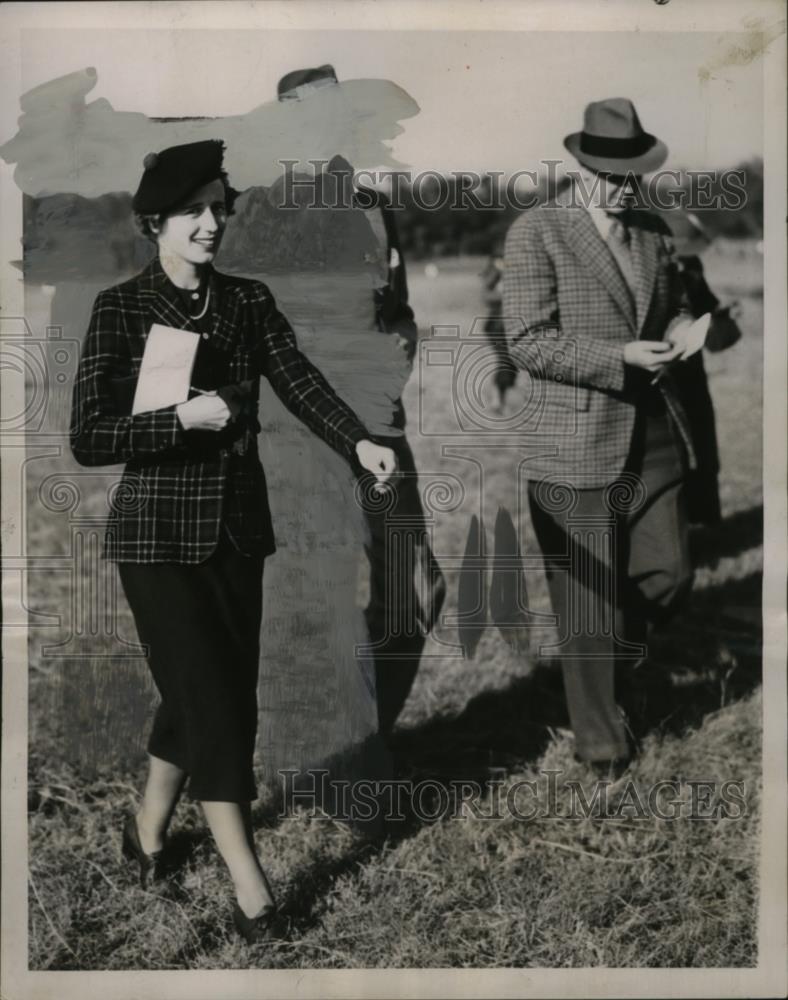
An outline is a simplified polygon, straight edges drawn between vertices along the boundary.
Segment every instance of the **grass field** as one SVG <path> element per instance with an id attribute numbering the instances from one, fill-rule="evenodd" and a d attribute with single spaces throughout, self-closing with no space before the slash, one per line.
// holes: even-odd
<path id="1" fill-rule="evenodd" d="M 494 768 L 503 781 L 501 795 L 524 780 L 535 780 L 539 816 L 489 819 L 470 808 L 433 822 L 414 820 L 384 842 L 368 840 L 340 822 L 298 814 L 279 820 L 264 801 L 257 810 L 256 835 L 259 851 L 283 906 L 279 939 L 252 949 L 238 942 L 230 928 L 231 890 L 195 805 L 184 801 L 177 815 L 175 845 L 184 861 L 168 892 L 142 892 L 119 857 L 119 818 L 136 801 L 142 767 L 100 763 L 89 773 L 63 757 L 59 720 L 51 712 L 53 678 L 39 660 L 31 672 L 29 960 L 35 969 L 166 969 L 432 967 L 741 967 L 755 964 L 760 761 L 760 650 L 755 620 L 760 598 L 761 536 L 761 372 L 763 316 L 759 258 L 752 247 L 726 246 L 709 252 L 706 271 L 717 296 L 742 299 L 744 337 L 730 352 L 706 357 L 721 446 L 723 525 L 693 534 L 698 579 L 692 605 L 652 646 L 653 658 L 668 665 L 661 682 L 644 689 L 630 719 L 642 748 L 625 781 L 612 789 L 613 815 L 575 819 L 568 815 L 577 787 L 591 799 L 595 776 L 575 760 L 558 676 L 531 653 L 513 652 L 495 629 L 487 628 L 471 661 L 449 656 L 432 640 L 394 738 L 398 771 L 409 778 L 484 780 Z M 479 310 L 481 260 L 445 261 L 434 278 L 411 268 L 411 298 L 421 325 L 469 326 Z M 679 781 L 679 807 L 686 808 L 693 793 L 689 779 L 742 782 L 744 808 L 698 821 L 644 814 L 621 796 L 647 792 L 659 780 Z M 434 409 L 450 406 L 438 374 L 428 371 L 421 385 L 415 375 L 406 392 L 411 440 L 421 472 L 457 471 L 440 449 L 440 439 L 417 434 L 419 402 Z M 435 549 L 444 556 L 460 556 L 479 495 L 472 488 L 453 515 L 436 519 Z M 505 454 L 487 459 L 482 493 L 490 530 L 497 503 L 513 494 L 510 463 Z M 29 604 L 38 610 L 58 606 L 58 574 L 37 574 Z M 537 573 L 528 580 L 532 608 L 547 611 L 545 585 Z M 32 546 L 58 546 L 45 523 L 29 524 Z M 448 571 L 448 613 L 456 607 L 457 571 Z M 549 770 L 559 773 L 552 793 L 541 782 Z M 521 541 L 533 551 L 527 523 Z"/>

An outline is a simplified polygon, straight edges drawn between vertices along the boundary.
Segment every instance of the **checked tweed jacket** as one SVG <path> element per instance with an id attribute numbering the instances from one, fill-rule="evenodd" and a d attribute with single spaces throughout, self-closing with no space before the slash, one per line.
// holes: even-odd
<path id="1" fill-rule="evenodd" d="M 211 377 L 215 383 L 200 388 L 221 389 L 248 381 L 247 414 L 220 432 L 184 431 L 173 406 L 131 416 L 131 403 L 149 330 L 154 322 L 199 332 L 184 311 L 177 289 L 170 282 L 156 257 L 140 275 L 99 293 L 93 308 L 74 387 L 70 437 L 73 454 L 81 465 L 93 466 L 126 463 L 122 479 L 111 500 L 104 555 L 113 561 L 198 563 L 207 559 L 215 548 L 223 522 L 241 552 L 271 554 L 275 547 L 263 467 L 258 458 L 255 433 L 259 375 L 265 375 L 286 406 L 333 448 L 353 462 L 356 442 L 368 437 L 366 429 L 297 347 L 295 336 L 265 284 L 210 270 L 209 285 L 214 308 L 212 330 L 201 335 L 212 352 Z"/>
<path id="2" fill-rule="evenodd" d="M 623 364 L 623 344 L 634 339 L 662 340 L 674 320 L 689 315 L 666 224 L 645 210 L 630 213 L 630 247 L 637 292 L 633 297 L 615 259 L 587 210 L 580 205 L 554 201 L 525 212 L 511 227 L 506 239 L 503 302 L 505 331 L 510 352 L 517 367 L 527 371 L 531 379 L 531 404 L 522 429 L 539 448 L 539 454 L 528 461 L 529 478 L 570 481 L 579 489 L 604 487 L 623 471 L 633 437 L 636 403 L 648 392 L 651 375 Z M 670 376 L 658 382 L 669 413 L 686 447 L 691 468 L 694 463 L 687 418 Z"/>

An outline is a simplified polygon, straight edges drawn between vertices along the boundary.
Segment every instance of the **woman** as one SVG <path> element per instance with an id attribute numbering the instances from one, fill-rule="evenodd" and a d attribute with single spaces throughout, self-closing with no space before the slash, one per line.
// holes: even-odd
<path id="1" fill-rule="evenodd" d="M 100 293 L 95 302 L 74 389 L 70 446 L 82 465 L 126 463 L 120 487 L 113 496 L 104 554 L 116 563 L 161 700 L 148 744 L 149 771 L 141 808 L 124 824 L 123 852 L 138 863 L 142 885 L 160 876 L 168 824 L 187 777 L 192 796 L 202 802 L 206 820 L 235 886 L 234 922 L 249 942 L 263 937 L 275 911 L 274 899 L 253 847 L 249 804 L 256 796 L 252 764 L 257 717 L 256 694 L 263 563 L 275 549 L 264 476 L 256 447 L 258 376 L 264 374 L 287 407 L 345 458 L 385 481 L 395 469 L 394 453 L 371 442 L 364 427 L 297 348 L 293 332 L 264 284 L 217 273 L 212 266 L 235 196 L 222 167 L 223 143 L 211 140 L 172 147 L 149 157 L 132 205 L 139 225 L 157 243 L 157 258 L 138 276 Z M 131 416 L 131 403 L 148 334 L 154 322 L 200 334 L 188 400 Z"/>

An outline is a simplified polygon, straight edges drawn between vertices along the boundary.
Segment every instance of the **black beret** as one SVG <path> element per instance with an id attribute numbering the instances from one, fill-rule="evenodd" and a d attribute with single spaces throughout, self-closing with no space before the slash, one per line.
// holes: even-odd
<path id="1" fill-rule="evenodd" d="M 292 71 L 281 78 L 277 86 L 277 96 L 280 101 L 291 91 L 302 85 L 316 82 L 322 80 L 331 80 L 334 84 L 338 82 L 334 68 L 329 63 L 317 68 Z"/>
<path id="2" fill-rule="evenodd" d="M 192 192 L 209 183 L 222 177 L 222 167 L 224 144 L 221 140 L 205 140 L 171 147 L 157 153 L 148 153 L 143 160 L 144 172 L 132 202 L 132 209 L 139 214 L 160 214 L 172 209 L 189 197 Z"/>

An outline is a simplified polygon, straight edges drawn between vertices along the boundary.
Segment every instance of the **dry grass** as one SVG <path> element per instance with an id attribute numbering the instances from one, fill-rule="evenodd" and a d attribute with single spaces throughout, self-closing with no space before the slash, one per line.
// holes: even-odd
<path id="1" fill-rule="evenodd" d="M 615 816 L 572 820 L 566 781 L 579 782 L 590 800 L 594 777 L 573 760 L 569 737 L 558 736 L 539 761 L 541 768 L 561 771 L 554 815 L 523 821 L 508 814 L 497 820 L 469 815 L 423 824 L 381 845 L 366 842 L 340 823 L 298 815 L 275 824 L 258 822 L 257 844 L 285 906 L 280 941 L 250 949 L 236 941 L 229 926 L 229 887 L 193 806 L 182 806 L 178 825 L 186 862 L 166 895 L 141 891 L 118 856 L 118 810 L 132 802 L 131 782 L 86 781 L 64 771 L 58 783 L 43 788 L 31 818 L 31 965 L 39 969 L 405 967 L 747 966 L 754 963 L 757 850 L 760 697 L 754 695 L 707 716 L 701 726 L 683 736 L 649 736 L 630 778 L 642 795 L 658 780 L 696 777 L 721 782 L 736 777 L 746 789 L 746 816 L 703 820 L 642 818 L 624 804 Z M 500 796 L 519 779 L 540 779 L 536 765 L 509 773 Z M 614 805 L 627 787 L 626 782 L 609 799 Z"/>
<path id="2" fill-rule="evenodd" d="M 622 814 L 614 818 L 567 819 L 570 790 L 560 786 L 552 816 L 527 821 L 463 816 L 430 823 L 413 819 L 384 842 L 367 841 L 343 824 L 298 814 L 282 820 L 262 801 L 256 823 L 259 850 L 285 908 L 278 941 L 249 950 L 230 931 L 230 888 L 195 805 L 185 801 L 178 810 L 176 845 L 181 861 L 167 893 L 143 893 L 120 860 L 119 829 L 122 814 L 135 802 L 143 771 L 139 758 L 122 756 L 89 770 L 68 755 L 57 685 L 57 662 L 31 649 L 30 860 L 30 966 L 37 969 L 97 969 L 411 967 L 749 966 L 756 961 L 757 843 L 760 764 L 759 640 L 729 616 L 758 606 L 760 589 L 760 391 L 762 304 L 755 256 L 738 259 L 729 248 L 709 259 L 709 277 L 718 294 L 743 297 L 745 339 L 728 353 L 707 360 L 722 446 L 724 526 L 693 536 L 699 571 L 693 608 L 653 644 L 655 658 L 671 665 L 662 683 L 642 683 L 628 711 L 642 750 L 629 776 L 641 791 L 664 779 L 738 780 L 746 786 L 746 815 L 697 821 Z M 494 629 L 487 629 L 472 662 L 449 657 L 432 641 L 396 734 L 394 747 L 399 774 L 416 779 L 478 779 L 501 767 L 507 787 L 549 768 L 560 772 L 559 784 L 576 779 L 591 797 L 595 777 L 574 761 L 561 690 L 554 672 L 512 652 Z M 477 307 L 479 261 L 460 261 L 445 265 L 435 281 L 413 272 L 412 295 L 420 322 L 468 325 Z M 472 484 L 467 503 L 436 523 L 436 549 L 443 554 L 461 554 L 473 505 Z M 420 387 L 414 379 L 406 396 L 417 460 L 423 473 L 450 469 L 435 440 L 414 433 Z M 66 580 L 54 572 L 31 576 L 31 607 L 54 612 L 68 593 Z M 49 517 L 30 522 L 31 547 L 38 555 L 64 549 Z M 508 496 L 512 485 L 504 459 L 489 469 L 484 496 Z M 547 608 L 543 580 L 529 577 L 529 595 L 536 610 Z M 435 386 L 424 385 L 431 406 L 445 405 Z M 456 576 L 449 573 L 449 613 L 456 604 Z"/>

